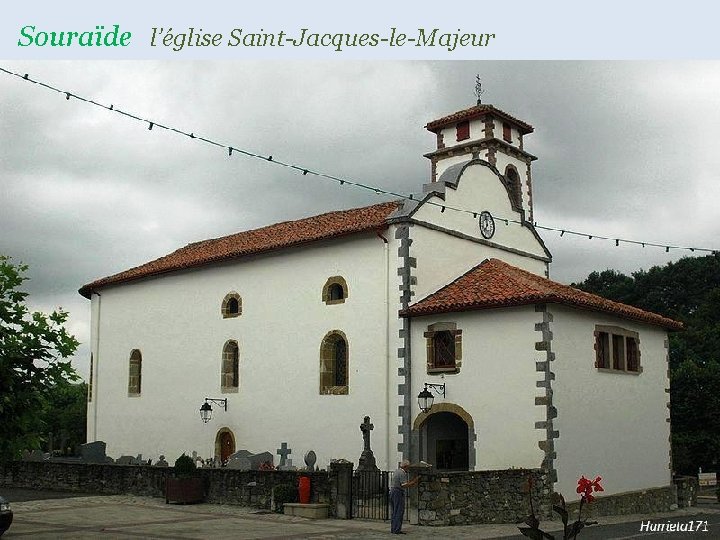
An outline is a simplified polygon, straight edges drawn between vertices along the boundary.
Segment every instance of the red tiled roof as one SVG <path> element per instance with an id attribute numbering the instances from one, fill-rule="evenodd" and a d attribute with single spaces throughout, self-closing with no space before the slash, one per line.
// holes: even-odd
<path id="1" fill-rule="evenodd" d="M 200 266 L 215 262 L 303 244 L 323 239 L 328 239 L 371 230 L 384 229 L 386 225 L 386 218 L 399 206 L 399 202 L 387 202 L 366 207 L 333 212 L 298 220 L 279 223 L 258 229 L 246 231 L 219 238 L 192 243 L 168 255 L 142 265 L 108 277 L 97 280 L 80 288 L 79 293 L 89 299 L 94 290 L 107 285 L 116 284 L 173 271 Z"/>
<path id="2" fill-rule="evenodd" d="M 518 119 L 491 105 L 481 104 L 449 115 L 430 122 L 424 127 L 430 131 L 436 132 L 437 130 L 450 124 L 454 124 L 462 120 L 468 120 L 476 118 L 488 113 L 492 113 L 513 123 L 525 134 L 533 132 L 532 126 Z"/>
<path id="3" fill-rule="evenodd" d="M 541 303 L 553 303 L 606 313 L 620 317 L 663 327 L 672 330 L 682 329 L 682 323 L 629 305 L 611 301 L 596 295 L 567 286 L 518 268 L 496 259 L 488 259 L 461 276 L 453 282 L 414 304 L 400 314 L 404 316 L 414 316 L 493 308 L 499 308 Z"/>

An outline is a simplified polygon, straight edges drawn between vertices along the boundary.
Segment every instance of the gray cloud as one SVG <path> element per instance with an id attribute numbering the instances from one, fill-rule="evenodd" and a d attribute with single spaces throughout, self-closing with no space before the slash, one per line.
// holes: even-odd
<path id="1" fill-rule="evenodd" d="M 720 159 L 713 142 L 720 119 L 720 63 L 708 62 L 125 62 L 4 62 L 4 66 L 97 101 L 228 144 L 322 171 L 404 192 L 418 192 L 429 177 L 429 163 L 421 155 L 433 148 L 434 137 L 422 128 L 427 121 L 474 104 L 474 76 L 480 72 L 486 89 L 483 99 L 536 127 L 526 139 L 526 149 L 540 158 L 534 165 L 535 217 L 538 223 L 615 237 L 716 248 L 719 229 L 716 206 L 720 193 L 717 172 Z M 75 293 L 86 282 L 159 257 L 189 242 L 321 212 L 373 203 L 382 198 L 238 155 L 228 158 L 226 151 L 145 125 L 4 75 L 0 79 L 0 251 L 30 264 L 32 306 L 48 311 L 58 304 L 71 311 L 70 327 L 85 343 L 89 338 L 89 303 Z M 563 282 L 583 279 L 591 270 L 611 267 L 628 272 L 691 254 L 647 248 L 615 247 L 614 243 L 542 233 L 555 259 L 551 276 Z M 76 359 L 79 369 L 86 374 L 88 350 L 85 344 Z"/>

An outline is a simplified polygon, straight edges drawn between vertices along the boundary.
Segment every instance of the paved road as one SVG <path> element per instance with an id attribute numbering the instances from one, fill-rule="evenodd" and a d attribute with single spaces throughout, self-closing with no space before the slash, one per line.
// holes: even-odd
<path id="1" fill-rule="evenodd" d="M 166 505 L 162 499 L 128 496 L 99 496 L 77 497 L 72 494 L 64 494 L 67 498 L 31 500 L 33 493 L 18 493 L 27 500 L 13 499 L 11 490 L 1 490 L 11 499 L 15 517 L 14 523 L 3 539 L 25 538 L 38 539 L 85 539 L 96 538 L 119 539 L 231 539 L 352 539 L 361 538 L 376 539 L 389 537 L 389 523 L 379 521 L 349 520 L 312 520 L 275 514 L 261 513 L 242 507 L 205 504 L 184 506 Z M 435 527 L 404 526 L 409 538 L 436 540 L 445 538 L 456 539 L 520 538 L 515 525 L 473 525 L 475 526 Z M 582 539 L 634 538 L 687 538 L 675 532 L 665 536 L 648 535 L 639 531 L 639 516 L 601 517 L 603 525 L 592 527 L 583 532 Z M 720 539 L 720 506 L 708 505 L 694 510 L 642 517 L 655 523 L 678 522 L 707 518 L 709 533 L 693 533 L 693 538 Z M 557 529 L 559 523 L 550 523 L 548 529 Z"/>
<path id="2" fill-rule="evenodd" d="M 653 540 L 670 539 L 680 540 L 693 538 L 699 540 L 703 539 L 712 540 L 720 539 L 720 511 L 713 513 L 701 512 L 697 514 L 660 517 L 649 516 L 648 518 L 625 523 L 603 524 L 607 518 L 598 518 L 599 524 L 586 528 L 578 535 L 581 540 L 627 540 L 640 538 Z M 662 532 L 663 528 L 667 529 L 668 525 L 673 525 L 677 529 L 679 524 L 686 531 Z M 523 535 L 513 535 L 505 540 L 513 540 L 526 539 Z"/>
<path id="3" fill-rule="evenodd" d="M 75 492 L 69 492 L 42 490 L 38 490 L 19 488 L 14 488 L 0 487 L 0 494 L 12 503 L 39 500 L 72 498 L 79 497 L 94 496 L 91 494 L 86 494 Z"/>

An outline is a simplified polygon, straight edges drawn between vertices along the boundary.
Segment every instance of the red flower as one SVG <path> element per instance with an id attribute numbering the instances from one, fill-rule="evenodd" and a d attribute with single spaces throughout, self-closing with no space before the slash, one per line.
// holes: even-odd
<path id="1" fill-rule="evenodd" d="M 584 474 L 578 481 L 577 493 L 581 494 L 581 498 L 587 502 L 592 502 L 594 499 L 593 492 L 604 491 L 604 490 L 600 483 L 601 477 L 597 476 L 594 480 L 590 480 L 584 477 Z"/>

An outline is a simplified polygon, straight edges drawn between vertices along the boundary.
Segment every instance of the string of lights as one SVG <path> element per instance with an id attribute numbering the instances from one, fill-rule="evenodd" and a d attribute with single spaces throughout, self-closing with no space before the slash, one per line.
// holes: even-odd
<path id="1" fill-rule="evenodd" d="M 229 157 L 238 154 L 290 169 L 302 174 L 336 182 L 340 185 L 372 192 L 378 195 L 389 196 L 410 201 L 419 201 L 423 199 L 411 194 L 401 193 L 369 184 L 363 183 L 314 170 L 308 167 L 285 162 L 276 158 L 272 154 L 264 155 L 235 146 L 226 144 L 149 119 L 119 109 L 112 104 L 106 105 L 32 78 L 27 73 L 22 74 L 0 67 L 0 72 L 58 93 L 67 100 L 74 99 L 132 119 L 146 125 L 148 130 L 155 128 L 171 131 L 183 136 L 223 149 Z M 717 254 L 719 250 L 707 248 L 675 245 L 599 235 L 543 225 L 534 222 L 534 228 L 559 233 L 561 238 L 567 235 L 614 242 L 617 247 L 620 243 L 645 247 L 661 248 L 668 252 L 672 250 L 683 250 L 693 252 L 704 252 Z M 438 207 L 442 213 L 447 210 L 470 215 L 477 219 L 481 211 L 469 210 L 426 199 L 423 204 Z M 521 220 L 494 215 L 494 218 L 507 224 L 522 224 Z"/>

